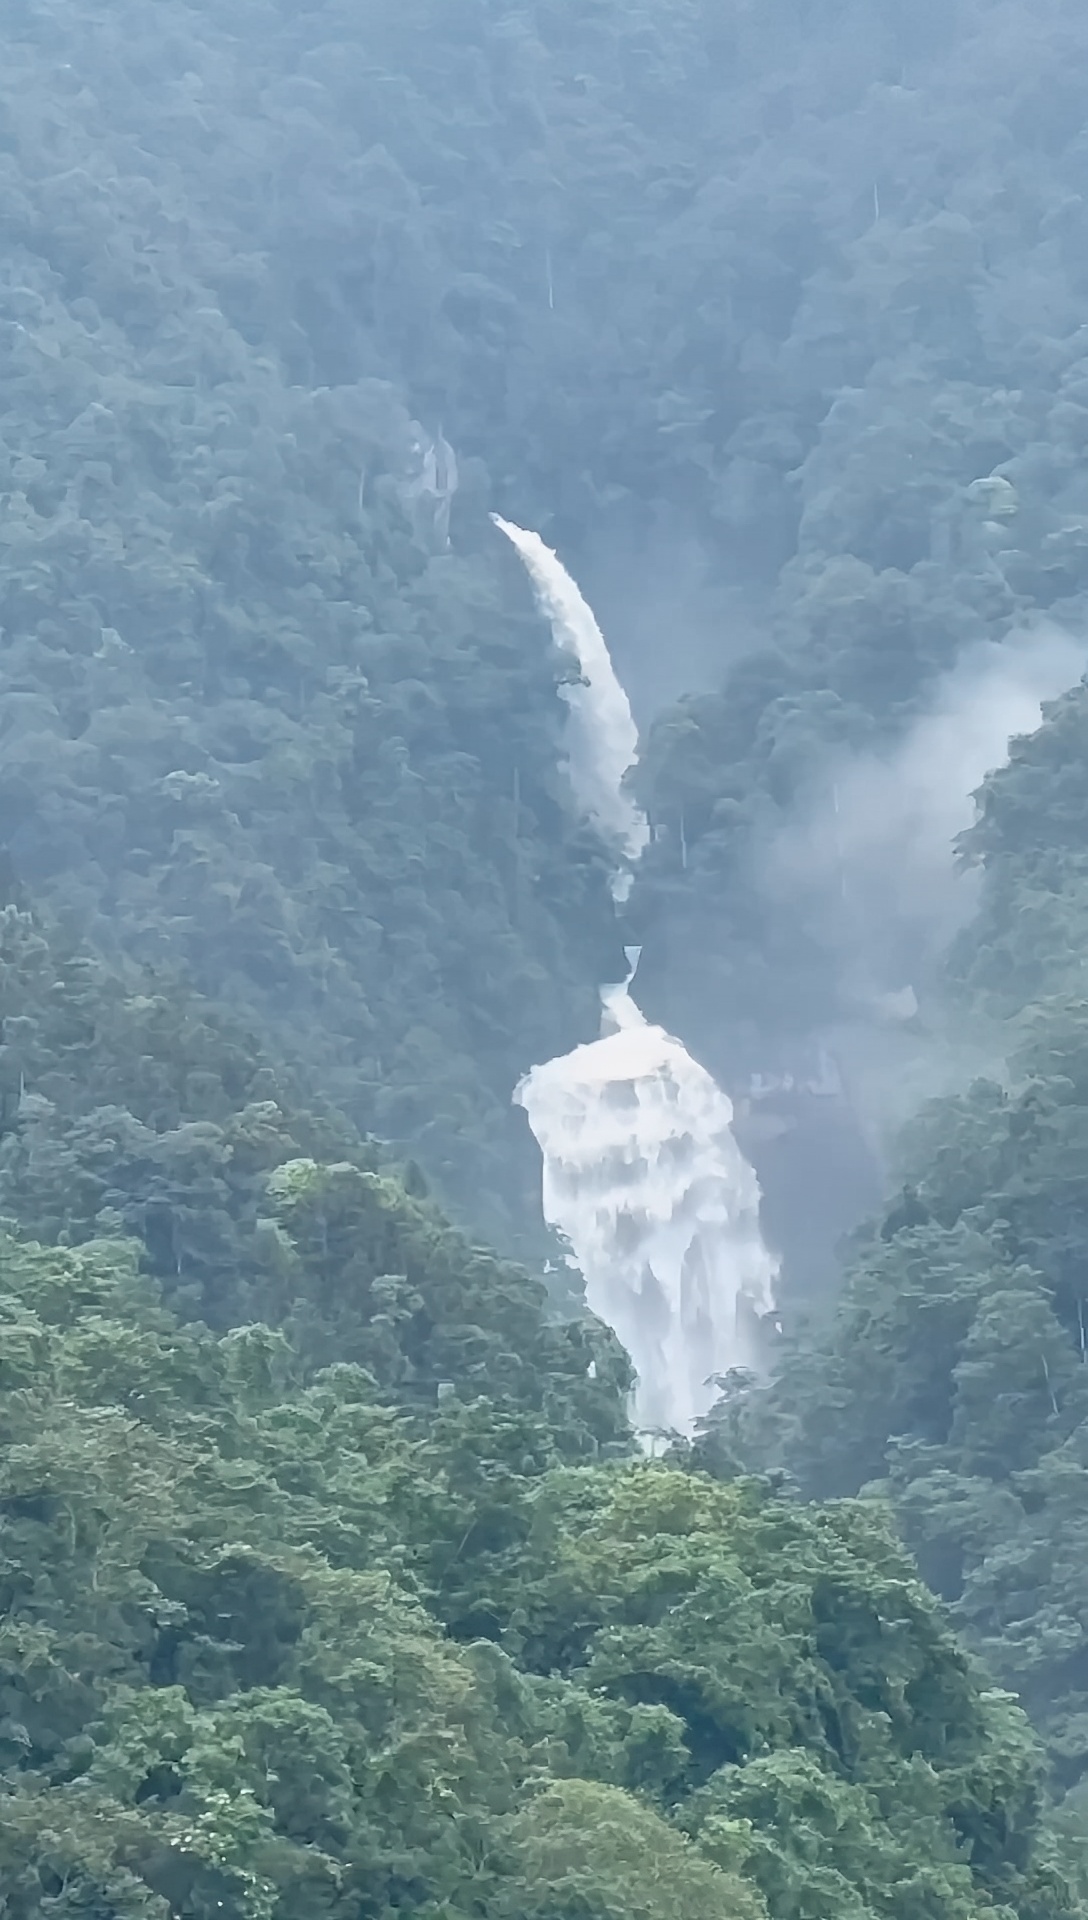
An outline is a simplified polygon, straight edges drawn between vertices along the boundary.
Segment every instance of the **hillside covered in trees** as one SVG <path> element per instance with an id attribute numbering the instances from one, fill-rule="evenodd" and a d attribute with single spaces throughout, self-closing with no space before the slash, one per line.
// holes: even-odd
<path id="1" fill-rule="evenodd" d="M 0 53 L 0 1920 L 1066 1920 L 1088 1901 L 1088 1006 L 1083 975 L 1088 908 L 1088 333 L 1088 15 L 1071 0 L 312 0 L 8 0 Z M 732 1376 L 704 1429 L 647 1462 L 629 1429 L 630 1364 L 611 1331 L 550 1289 L 536 1153 L 510 1094 L 524 1070 L 588 1038 L 635 942 L 640 997 L 734 1093 L 784 1271 L 773 1377 Z M 590 590 L 644 729 L 633 787 L 653 830 L 628 903 L 612 900 L 609 851 L 577 814 L 563 770 L 566 660 L 553 645 L 491 512 L 540 528 Z"/>
<path id="2" fill-rule="evenodd" d="M 1043 729 L 1015 746 L 1010 765 L 987 780 L 962 856 L 982 866 L 983 888 L 977 921 L 948 955 L 947 993 L 967 1014 L 980 1003 L 1005 1021 L 1009 1050 L 1005 1068 L 921 1109 L 898 1143 L 901 1192 L 870 1228 L 861 1230 L 832 1316 L 797 1330 L 771 1390 L 740 1389 L 726 1425 L 745 1436 L 741 1456 L 790 1466 L 805 1494 L 828 1497 L 868 1490 L 890 1500 L 920 1567 L 1002 1684 L 1015 1690 L 1043 1727 L 1071 1831 L 1081 1828 L 1088 1761 L 1088 1645 L 1083 1600 L 1085 1553 L 1082 1516 L 1088 1455 L 1088 1324 L 1085 1294 L 1088 1212 L 1084 1170 L 1088 1097 L 1088 1004 L 1084 997 L 1085 740 L 1088 696 L 1079 688 L 1050 709 Z"/>
<path id="3" fill-rule="evenodd" d="M 725 1920 L 816 1914 L 1062 1917 L 1076 1910 L 1043 1823 L 1043 1764 L 1023 1713 L 964 1653 L 877 1509 L 849 1500 L 807 1510 L 769 1477 L 724 1477 L 696 1459 L 640 1460 L 624 1412 L 631 1369 L 611 1335 L 591 1319 L 557 1323 L 542 1287 L 448 1229 L 411 1166 L 399 1175 L 343 1123 L 309 1111 L 244 1033 L 182 994 L 153 997 L 11 903 L 4 913 L 4 990 L 25 1088 L 3 1136 L 3 1209 L 13 1223 L 0 1238 L 0 1687 L 0 1900 L 20 1920 L 59 1914 L 118 1920 L 301 1920 L 410 1913 L 500 1919 L 689 1915 Z"/>
<path id="4" fill-rule="evenodd" d="M 125 1243 L 93 1242 L 76 1251 L 3 1246 L 4 1404 L 0 1897 L 13 1915 L 202 1916 L 599 1915 L 759 1920 L 766 1913 L 1064 1914 L 1061 1885 L 1036 1862 L 1038 1780 L 1026 1724 L 1005 1696 L 984 1690 L 879 1520 L 849 1504 L 810 1515 L 752 1482 L 727 1486 L 660 1467 L 577 1464 L 595 1416 L 488 1381 L 490 1399 L 459 1395 L 422 1415 L 351 1357 L 311 1372 L 280 1333 L 255 1325 L 220 1336 L 181 1328 L 145 1284 Z"/>

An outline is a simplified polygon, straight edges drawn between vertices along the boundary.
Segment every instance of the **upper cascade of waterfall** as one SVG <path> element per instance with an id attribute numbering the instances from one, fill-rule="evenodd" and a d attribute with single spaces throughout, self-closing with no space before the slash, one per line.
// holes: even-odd
<path id="1" fill-rule="evenodd" d="M 515 1091 L 543 1154 L 543 1215 L 566 1242 L 585 1280 L 588 1306 L 615 1330 L 638 1370 L 634 1417 L 640 1429 L 690 1431 L 719 1395 L 714 1378 L 737 1366 L 757 1363 L 757 1323 L 771 1310 L 777 1265 L 761 1237 L 759 1183 L 732 1136 L 733 1104 L 676 1038 L 647 1022 L 630 995 L 629 982 L 603 989 L 603 1037 L 529 1072 Z"/>
<path id="2" fill-rule="evenodd" d="M 578 667 L 579 678 L 559 687 L 569 709 L 566 742 L 570 782 L 579 807 L 627 862 L 636 862 L 650 838 L 646 818 L 625 790 L 624 780 L 637 755 L 638 736 L 627 695 L 616 676 L 605 640 L 590 607 L 560 561 L 536 532 L 527 531 L 493 513 L 491 519 L 516 548 L 530 577 L 538 603 L 551 624 L 554 640 Z M 626 889 L 621 881 L 617 890 L 621 897 Z"/>

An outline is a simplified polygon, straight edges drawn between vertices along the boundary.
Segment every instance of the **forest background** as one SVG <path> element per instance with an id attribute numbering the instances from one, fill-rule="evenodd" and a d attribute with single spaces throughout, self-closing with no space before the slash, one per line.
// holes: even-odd
<path id="1" fill-rule="evenodd" d="M 1088 783 L 1086 430 L 1088 426 L 1088 20 L 1067 0 L 792 0 L 282 5 L 10 0 L 0 81 L 0 749 L 0 1207 L 4 1210 L 0 1914 L 126 1920 L 471 1914 L 557 1920 L 734 1915 L 1067 1913 L 1080 1898 L 1088 1724 L 1086 1263 Z M 509 1096 L 520 1072 L 596 1031 L 597 990 L 636 940 L 643 999 L 735 1093 L 784 1260 L 782 1361 L 770 1385 L 737 1377 L 696 1442 L 654 1468 L 630 1464 L 625 1359 L 605 1330 L 548 1302 L 533 1149 Z M 562 776 L 562 670 L 489 511 L 541 528 L 592 595 L 645 729 L 636 787 L 655 831 L 622 925 L 608 893 L 608 853 L 572 811 Z M 1026 698 L 1071 687 L 979 795 Z M 921 814 L 898 800 L 922 763 Z"/>

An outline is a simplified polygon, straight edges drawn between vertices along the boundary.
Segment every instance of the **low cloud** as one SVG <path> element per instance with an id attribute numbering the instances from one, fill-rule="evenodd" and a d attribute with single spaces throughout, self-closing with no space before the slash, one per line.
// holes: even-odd
<path id="1" fill-rule="evenodd" d="M 987 773 L 1007 761 L 1010 740 L 1039 727 L 1043 705 L 1078 683 L 1088 667 L 1088 642 L 1050 625 L 968 650 L 938 685 L 931 705 L 889 749 L 844 757 L 828 768 L 818 798 L 778 836 L 768 855 L 767 884 L 772 893 L 797 900 L 820 938 L 842 953 L 844 1003 L 884 1011 L 891 1020 L 909 1013 L 912 988 L 974 909 L 978 876 L 956 869 L 954 841 L 975 819 L 974 795 Z"/>

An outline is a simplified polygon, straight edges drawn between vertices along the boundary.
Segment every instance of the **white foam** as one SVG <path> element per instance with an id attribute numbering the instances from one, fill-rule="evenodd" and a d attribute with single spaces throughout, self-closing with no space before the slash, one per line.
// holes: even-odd
<path id="1" fill-rule="evenodd" d="M 636 861 L 650 838 L 646 819 L 624 788 L 624 779 L 637 755 L 638 736 L 627 695 L 617 678 L 602 633 L 588 604 L 556 555 L 538 535 L 492 514 L 493 522 L 515 546 L 529 574 L 539 605 L 551 624 L 555 643 L 577 664 L 579 679 L 559 687 L 569 710 L 566 738 L 568 772 L 577 805 L 625 861 Z M 621 898 L 626 890 L 621 879 L 616 890 Z"/>
<path id="2" fill-rule="evenodd" d="M 625 985 L 603 990 L 605 1032 L 600 1039 L 532 1070 L 515 1089 L 543 1155 L 543 1208 L 546 1220 L 565 1240 L 586 1284 L 587 1304 L 618 1333 L 638 1373 L 634 1412 L 638 1427 L 688 1432 L 719 1396 L 713 1377 L 757 1360 L 752 1339 L 757 1318 L 771 1310 L 776 1267 L 761 1238 L 758 1180 L 732 1137 L 732 1103 L 677 1039 L 645 1020 Z"/>

